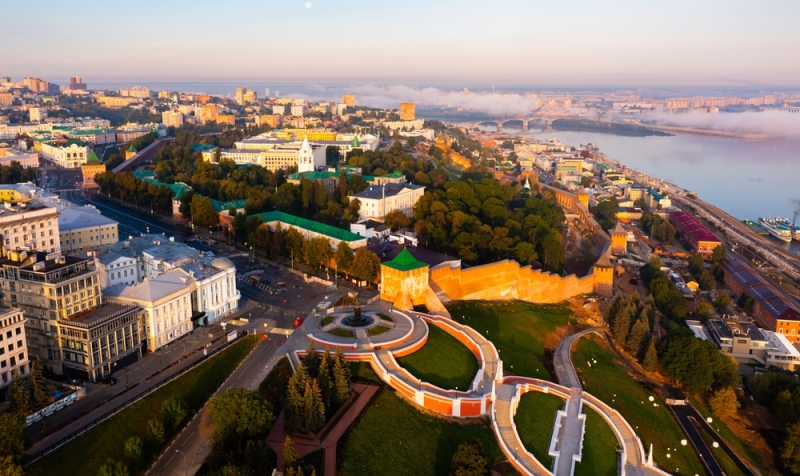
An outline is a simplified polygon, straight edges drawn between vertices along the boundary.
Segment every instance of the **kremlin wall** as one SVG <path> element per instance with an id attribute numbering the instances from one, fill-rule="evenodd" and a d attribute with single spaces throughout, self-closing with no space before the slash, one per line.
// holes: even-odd
<path id="1" fill-rule="evenodd" d="M 618 243 L 612 243 L 612 239 L 600 226 L 588 210 L 588 193 L 581 191 L 577 195 L 539 183 L 545 192 L 552 192 L 559 204 L 580 218 L 591 231 L 595 242 L 603 246 L 600 257 L 586 276 L 578 277 L 574 275 L 562 276 L 524 266 L 511 259 L 465 269 L 458 264 L 443 263 L 431 269 L 428 265 L 417 260 L 406 249 L 390 261 L 381 264 L 381 299 L 390 302 L 399 309 L 411 309 L 417 305 L 425 305 L 431 314 L 448 315 L 443 303 L 453 300 L 506 300 L 517 299 L 535 303 L 557 303 L 578 295 L 594 293 L 604 296 L 612 296 L 614 268 L 610 260 L 613 245 L 618 248 Z M 614 232 L 614 241 L 619 241 L 620 237 Z"/>

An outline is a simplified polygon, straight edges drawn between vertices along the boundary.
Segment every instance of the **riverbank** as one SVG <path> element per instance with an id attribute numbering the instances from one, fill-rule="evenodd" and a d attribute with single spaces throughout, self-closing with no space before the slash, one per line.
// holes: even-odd
<path id="1" fill-rule="evenodd" d="M 704 135 L 720 137 L 737 138 L 749 140 L 763 140 L 768 139 L 771 137 L 764 134 L 756 133 L 749 133 L 725 131 L 708 129 L 702 129 L 687 127 L 656 125 L 652 125 L 648 124 L 647 127 L 654 130 L 676 133 L 689 134 Z"/>

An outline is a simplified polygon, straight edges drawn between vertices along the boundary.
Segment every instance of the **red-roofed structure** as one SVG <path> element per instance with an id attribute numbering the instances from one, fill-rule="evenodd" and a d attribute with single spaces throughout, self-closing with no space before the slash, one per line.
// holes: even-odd
<path id="1" fill-rule="evenodd" d="M 694 251 L 708 258 L 712 255 L 713 249 L 722 244 L 718 237 L 712 233 L 704 226 L 695 219 L 695 217 L 688 213 L 680 211 L 670 212 L 670 220 L 681 235 L 692 247 Z"/>
<path id="2" fill-rule="evenodd" d="M 734 295 L 734 299 L 744 293 L 754 299 L 753 313 L 761 327 L 784 335 L 792 342 L 800 342 L 800 312 L 789 302 L 779 295 L 773 287 L 764 280 L 761 276 L 738 260 L 729 259 L 720 263 L 725 273 L 725 283 Z"/>

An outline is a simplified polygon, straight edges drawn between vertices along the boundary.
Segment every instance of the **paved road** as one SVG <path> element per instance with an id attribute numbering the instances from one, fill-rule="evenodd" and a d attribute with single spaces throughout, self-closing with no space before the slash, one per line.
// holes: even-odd
<path id="1" fill-rule="evenodd" d="M 698 430 L 694 425 L 690 418 L 697 414 L 689 405 L 678 405 L 674 406 L 668 405 L 678 421 L 684 432 L 687 436 L 695 450 L 701 462 L 710 475 L 715 476 L 721 476 L 725 474 Z"/>
<path id="2" fill-rule="evenodd" d="M 195 474 L 201 466 L 210 452 L 208 445 L 209 433 L 200 433 L 200 427 L 208 408 L 207 403 L 175 439 L 154 464 L 146 474 L 150 475 L 167 476 L 172 475 L 179 476 Z M 266 368 L 271 367 L 280 355 L 279 349 L 275 340 L 261 340 L 257 346 L 213 396 L 221 395 L 226 389 L 236 387 L 254 390 L 263 378 Z"/>

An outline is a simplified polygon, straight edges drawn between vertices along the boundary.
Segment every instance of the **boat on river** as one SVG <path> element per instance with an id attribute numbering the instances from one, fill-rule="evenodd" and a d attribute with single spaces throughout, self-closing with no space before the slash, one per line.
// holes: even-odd
<path id="1" fill-rule="evenodd" d="M 788 219 L 760 217 L 758 220 L 760 226 L 766 230 L 769 234 L 778 239 L 785 242 L 791 242 L 793 235 L 792 231 L 788 225 Z M 785 220 L 787 224 L 783 224 L 784 220 Z"/>

